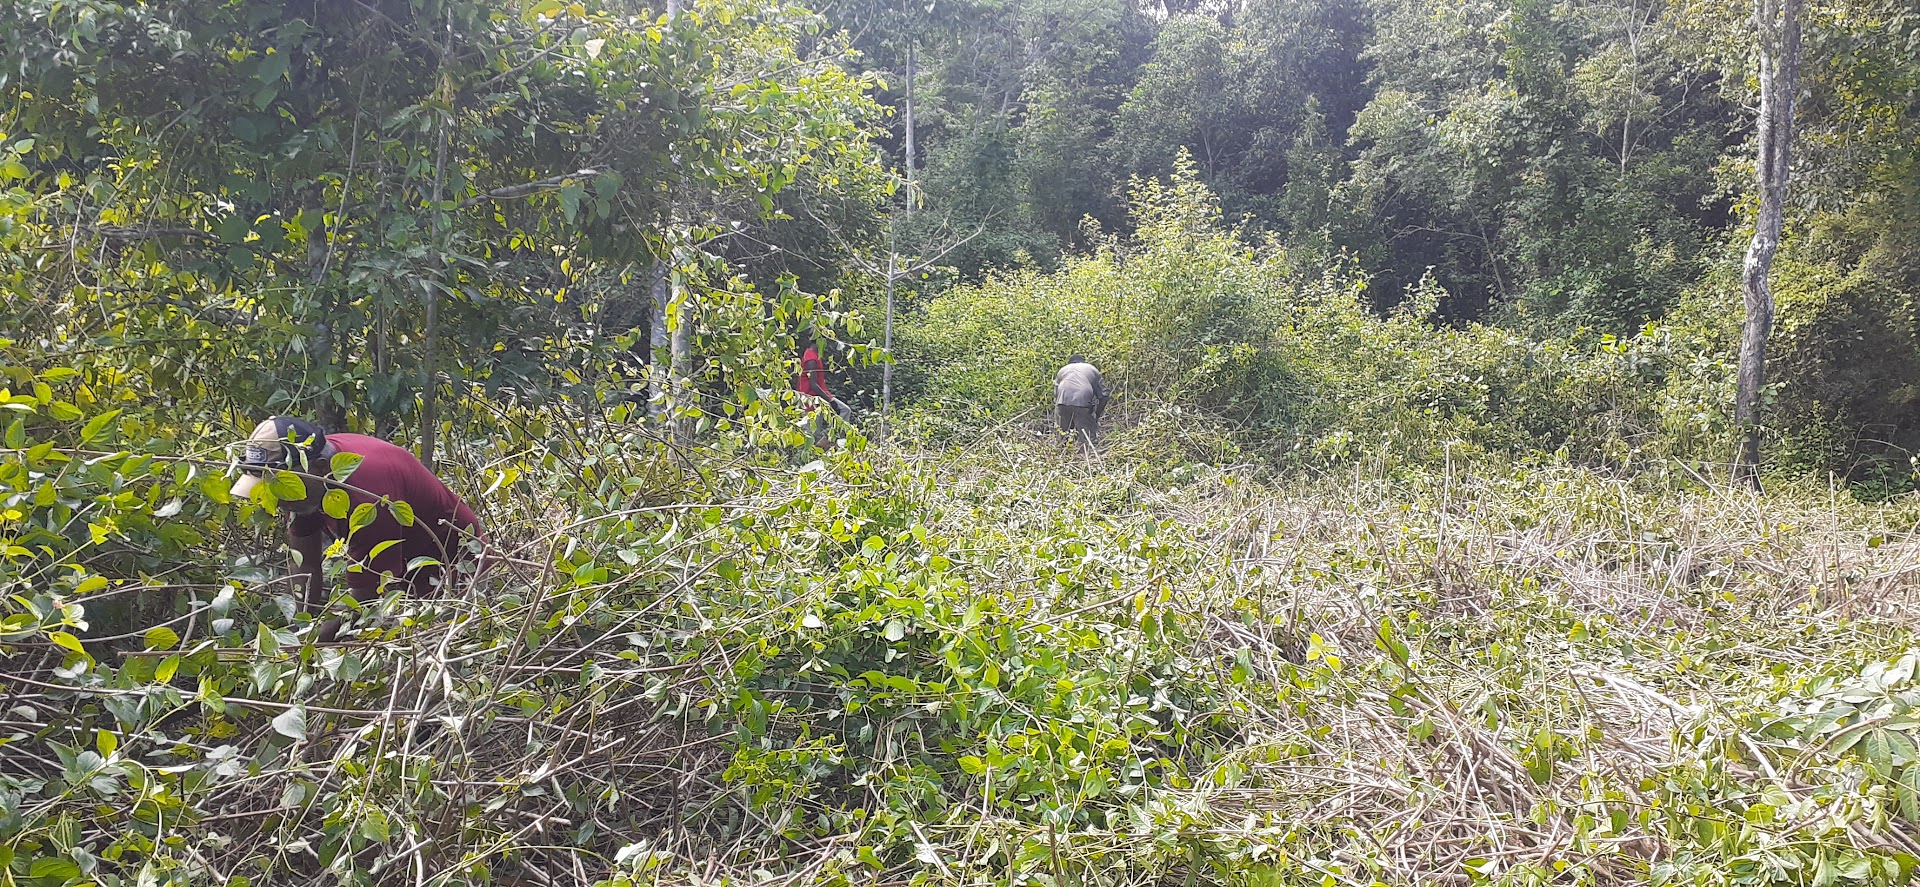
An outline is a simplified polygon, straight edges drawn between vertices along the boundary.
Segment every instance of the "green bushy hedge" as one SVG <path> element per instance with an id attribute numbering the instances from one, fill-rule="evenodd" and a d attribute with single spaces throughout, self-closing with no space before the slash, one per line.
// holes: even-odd
<path id="1" fill-rule="evenodd" d="M 1091 253 L 1067 260 L 1057 272 L 1019 271 L 953 290 L 931 301 L 905 330 L 900 359 L 926 368 L 923 412 L 984 422 L 1036 416 L 1050 407 L 1052 373 L 1072 353 L 1083 353 L 1104 371 L 1124 403 L 1121 419 L 1128 425 L 1156 412 L 1146 404 L 1176 404 L 1223 424 L 1242 447 L 1290 460 L 1322 463 L 1364 457 L 1419 461 L 1443 458 L 1447 452 L 1518 454 L 1562 450 L 1577 460 L 1627 465 L 1651 456 L 1717 457 L 1729 441 L 1726 405 L 1731 404 L 1731 352 L 1714 350 L 1712 337 L 1690 328 L 1649 325 L 1630 338 L 1588 333 L 1539 338 L 1492 326 L 1439 327 L 1427 321 L 1444 293 L 1428 278 L 1388 317 L 1369 311 L 1366 278 L 1348 266 L 1303 267 L 1277 242 L 1255 243 L 1222 221 L 1212 197 L 1185 166 L 1170 183 L 1137 182 L 1132 199 L 1138 231 L 1131 239 L 1106 238 Z"/>

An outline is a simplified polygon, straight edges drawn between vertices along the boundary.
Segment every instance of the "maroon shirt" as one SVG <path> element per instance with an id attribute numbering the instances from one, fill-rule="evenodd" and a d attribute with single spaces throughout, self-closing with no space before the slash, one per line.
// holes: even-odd
<path id="1" fill-rule="evenodd" d="M 342 433 L 328 435 L 326 439 L 338 452 L 360 455 L 362 461 L 344 481 L 333 484 L 345 489 L 351 502 L 347 518 L 333 518 L 321 511 L 295 517 L 291 527 L 292 535 L 310 536 L 324 533 L 333 538 L 346 538 L 349 558 L 364 569 L 348 572 L 348 583 L 357 595 L 379 589 L 382 573 L 408 577 L 414 592 L 424 592 L 441 574 L 439 567 L 425 566 L 408 574 L 407 564 L 417 557 L 428 557 L 452 565 L 465 555 L 460 543 L 469 538 L 484 538 L 474 513 L 408 450 L 371 436 Z M 349 535 L 349 521 L 353 510 L 363 503 L 374 503 L 374 522 Z M 383 498 L 411 505 L 414 520 L 411 526 L 403 526 L 388 507 L 379 503 Z M 387 540 L 400 540 L 370 559 L 371 550 Z"/>
<path id="2" fill-rule="evenodd" d="M 803 352 L 801 360 L 802 372 L 796 382 L 796 388 L 801 394 L 817 396 L 830 399 L 834 397 L 827 386 L 824 364 L 817 350 L 809 345 Z M 807 409 L 812 409 L 810 404 Z"/>

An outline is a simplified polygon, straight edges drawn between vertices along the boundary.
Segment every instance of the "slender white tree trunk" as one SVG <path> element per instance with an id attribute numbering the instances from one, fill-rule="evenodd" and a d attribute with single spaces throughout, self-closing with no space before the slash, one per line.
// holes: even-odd
<path id="1" fill-rule="evenodd" d="M 896 247 L 894 224 L 890 220 L 883 346 L 889 357 L 882 370 L 881 429 L 882 439 L 887 437 L 891 400 L 891 384 L 893 373 L 892 355 L 896 283 L 899 264 Z M 907 185 L 902 217 L 910 217 L 914 203 L 914 176 L 916 160 L 914 117 L 914 100 L 915 58 L 914 45 L 910 42 L 907 56 L 905 112 L 905 174 Z"/>
<path id="2" fill-rule="evenodd" d="M 652 304 L 648 374 L 650 402 L 649 415 L 657 427 L 665 426 L 670 390 L 668 370 L 671 341 L 668 319 L 672 304 L 669 263 L 665 257 L 654 259 L 649 270 L 649 285 Z"/>
<path id="3" fill-rule="evenodd" d="M 677 297 L 669 256 L 655 259 L 652 276 L 653 319 L 650 342 L 653 359 L 650 369 L 651 414 L 657 426 L 669 433 L 674 440 L 684 442 L 689 436 L 690 427 L 683 421 L 673 418 L 673 412 L 684 408 L 688 390 L 686 381 L 691 371 L 692 311 L 685 297 Z M 670 243 L 679 223 L 680 187 L 670 196 L 664 217 L 667 229 L 662 239 L 664 243 Z M 666 16 L 670 26 L 679 19 L 681 0 L 666 0 Z M 686 183 L 683 176 L 678 184 Z"/>
<path id="4" fill-rule="evenodd" d="M 1800 40 L 1798 13 L 1799 0 L 1755 0 L 1755 21 L 1758 37 L 1760 94 L 1757 127 L 1756 181 L 1760 199 L 1754 232 L 1744 256 L 1742 281 L 1745 317 L 1738 367 L 1735 418 L 1741 437 L 1732 472 L 1733 481 L 1759 491 L 1762 430 L 1762 393 L 1765 382 L 1766 347 L 1773 320 L 1774 304 L 1769 284 L 1770 269 L 1781 237 L 1788 180 Z"/>

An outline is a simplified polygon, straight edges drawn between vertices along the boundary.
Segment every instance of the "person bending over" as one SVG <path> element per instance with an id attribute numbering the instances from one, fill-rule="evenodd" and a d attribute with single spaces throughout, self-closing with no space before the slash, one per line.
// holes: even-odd
<path id="1" fill-rule="evenodd" d="M 465 543 L 486 538 L 472 510 L 408 450 L 373 436 L 346 433 L 326 434 L 317 426 L 302 419 L 276 416 L 261 422 L 249 437 L 241 466 L 242 474 L 230 490 L 235 497 L 246 497 L 276 469 L 301 475 L 305 495 L 298 499 L 279 498 L 281 508 L 292 515 L 288 528 L 288 544 L 296 558 L 291 573 L 302 584 L 307 613 L 317 613 L 328 602 L 322 571 L 323 553 L 332 540 L 345 538 L 349 563 L 347 581 L 355 600 L 365 603 L 375 598 L 388 577 L 405 580 L 409 595 L 428 596 L 446 582 L 447 569 L 478 557 Z M 344 476 L 336 478 L 331 470 L 337 455 L 359 457 Z M 346 506 L 330 515 L 324 504 L 329 491 L 344 491 Z M 325 621 L 317 637 L 328 641 L 339 628 L 339 618 Z M 353 529 L 356 510 L 369 522 Z"/>
<path id="2" fill-rule="evenodd" d="M 1098 421 L 1109 399 L 1102 374 L 1081 355 L 1075 354 L 1070 357 L 1066 365 L 1057 371 L 1054 383 L 1056 394 L 1055 406 L 1061 432 L 1074 435 L 1083 452 L 1092 453 L 1097 441 Z"/>

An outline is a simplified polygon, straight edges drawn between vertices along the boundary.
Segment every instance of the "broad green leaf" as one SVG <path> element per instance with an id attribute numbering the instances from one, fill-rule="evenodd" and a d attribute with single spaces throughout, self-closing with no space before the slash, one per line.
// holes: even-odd
<path id="1" fill-rule="evenodd" d="M 345 519 L 348 515 L 352 505 L 350 497 L 346 491 L 338 489 L 329 489 L 323 498 L 322 509 L 325 514 L 334 519 Z"/>
<path id="2" fill-rule="evenodd" d="M 97 750 L 102 757 L 111 757 L 119 745 L 119 737 L 114 733 L 104 729 L 97 728 L 95 742 Z"/>
<path id="3" fill-rule="evenodd" d="M 91 658 L 81 641 L 76 636 L 64 631 L 54 631 L 49 634 L 49 640 L 59 646 L 90 660 Z"/>
<path id="4" fill-rule="evenodd" d="M 305 479 L 295 472 L 275 469 L 268 485 L 275 497 L 282 501 L 301 501 L 307 498 L 307 491 Z"/>
<path id="5" fill-rule="evenodd" d="M 1920 825 L 1920 766 L 1910 765 L 1901 769 L 1896 780 L 1896 794 L 1901 817 Z"/>
<path id="6" fill-rule="evenodd" d="M 1889 752 L 1890 765 L 1901 767 L 1914 763 L 1920 752 L 1912 739 L 1903 733 L 1893 729 L 1882 730 Z"/>
<path id="7" fill-rule="evenodd" d="M 9 448 L 16 449 L 24 448 L 27 440 L 25 432 L 24 418 L 16 418 L 9 426 L 5 434 L 5 443 Z"/>
<path id="8" fill-rule="evenodd" d="M 409 502 L 395 500 L 387 503 L 389 509 L 397 521 L 404 527 L 411 527 L 415 521 L 415 514 Z"/>
<path id="9" fill-rule="evenodd" d="M 375 507 L 373 503 L 365 502 L 355 506 L 348 521 L 349 534 L 372 524 L 376 517 Z"/>
<path id="10" fill-rule="evenodd" d="M 150 650 L 169 649 L 175 646 L 179 641 L 179 635 L 169 627 L 159 626 L 149 629 L 143 636 L 145 648 Z"/>
<path id="11" fill-rule="evenodd" d="M 363 457 L 357 453 L 338 452 L 329 460 L 329 471 L 332 478 L 337 481 L 346 481 L 357 467 L 362 463 Z"/>
<path id="12" fill-rule="evenodd" d="M 116 409 L 98 415 L 87 422 L 80 432 L 80 438 L 83 443 L 90 443 L 106 429 L 108 425 L 119 417 L 123 411 Z"/>
<path id="13" fill-rule="evenodd" d="M 1893 751 L 1888 739 L 1889 731 L 1877 728 L 1868 731 L 1861 745 L 1864 759 L 1883 777 L 1891 777 L 1893 773 Z"/>
<path id="14" fill-rule="evenodd" d="M 232 481 L 218 474 L 209 476 L 200 483 L 200 491 L 215 503 L 224 504 L 231 502 L 231 489 Z"/>
<path id="15" fill-rule="evenodd" d="M 155 676 L 155 681 L 159 683 L 168 683 L 173 679 L 180 665 L 180 656 L 176 654 L 167 656 L 156 669 Z"/>
<path id="16" fill-rule="evenodd" d="M 54 418 L 63 421 L 72 421 L 81 418 L 84 414 L 79 408 L 70 403 L 63 401 L 56 401 L 48 405 L 49 414 Z"/>
<path id="17" fill-rule="evenodd" d="M 78 877 L 82 874 L 78 865 L 71 860 L 61 857 L 41 857 L 33 860 L 28 869 L 29 877 L 40 879 L 55 879 L 62 882 Z"/>
<path id="18" fill-rule="evenodd" d="M 279 641 L 275 633 L 264 624 L 258 624 L 256 634 L 256 648 L 261 655 L 269 657 L 276 655 L 280 649 Z"/>
<path id="19" fill-rule="evenodd" d="M 362 835 L 370 841 L 385 843 L 389 838 L 389 821 L 384 812 L 377 808 L 370 807 L 365 809 L 361 819 L 360 827 Z"/>
<path id="20" fill-rule="evenodd" d="M 272 727 L 276 732 L 293 739 L 304 741 L 307 737 L 307 712 L 304 705 L 295 704 L 272 719 Z"/>

